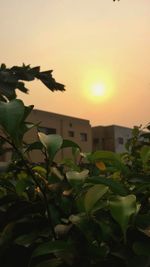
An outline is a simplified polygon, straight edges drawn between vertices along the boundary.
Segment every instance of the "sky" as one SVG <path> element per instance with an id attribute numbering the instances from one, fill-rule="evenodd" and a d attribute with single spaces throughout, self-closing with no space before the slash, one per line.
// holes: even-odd
<path id="1" fill-rule="evenodd" d="M 99 125 L 111 125 L 113 124 L 131 127 L 142 124 L 143 126 L 150 122 L 150 7 L 150 0 L 122 0 L 114 2 L 110 0 L 10 0 L 0 1 L 0 32 L 1 36 L 0 47 L 0 63 L 4 63 L 9 67 L 14 65 L 31 64 L 31 66 L 41 66 L 41 71 L 53 69 L 53 76 L 57 81 L 65 85 L 66 91 L 53 93 L 38 81 L 32 82 L 26 85 L 30 88 L 29 96 L 19 92 L 17 97 L 23 99 L 26 105 L 32 104 L 39 109 L 71 116 L 87 119 L 89 119 L 92 126 Z M 95 93 L 95 87 L 100 89 L 100 93 Z"/>

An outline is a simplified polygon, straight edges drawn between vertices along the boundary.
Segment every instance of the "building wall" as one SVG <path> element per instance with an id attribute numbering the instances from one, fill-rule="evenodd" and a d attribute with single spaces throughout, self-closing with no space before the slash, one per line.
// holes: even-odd
<path id="1" fill-rule="evenodd" d="M 114 131 L 113 127 L 109 126 L 95 126 L 97 127 L 92 127 L 92 131 L 93 147 L 93 151 L 100 150 L 108 150 L 113 151 L 115 150 L 114 143 Z"/>
<path id="2" fill-rule="evenodd" d="M 100 126 L 92 127 L 93 145 L 93 151 L 100 150 L 106 150 L 120 153 L 125 152 L 125 145 L 128 139 L 131 137 L 132 129 L 126 127 L 114 125 L 110 125 L 112 126 Z"/>
<path id="3" fill-rule="evenodd" d="M 60 135 L 65 139 L 67 139 L 71 140 L 75 142 L 81 147 L 82 151 L 87 152 L 93 151 L 92 150 L 92 133 L 91 126 L 88 120 L 81 119 L 54 113 L 37 110 L 33 110 L 29 116 L 28 119 L 29 122 L 39 123 L 39 131 L 47 131 L 47 133 L 52 130 L 53 131 L 55 130 L 55 132 L 52 132 Z M 32 129 L 26 134 L 25 138 L 28 143 L 33 142 L 37 140 L 38 140 L 38 133 L 36 129 Z M 60 160 L 67 157 L 71 157 L 72 153 L 70 148 L 64 148 L 57 156 L 57 160 Z M 30 155 L 33 161 L 43 161 L 43 157 L 41 153 L 39 151 L 35 151 Z"/>
<path id="4" fill-rule="evenodd" d="M 125 145 L 128 139 L 131 138 L 132 133 L 132 129 L 126 127 L 118 126 L 114 126 L 114 138 L 115 148 L 115 152 L 116 152 L 120 153 L 125 152 L 126 148 L 125 150 Z"/>

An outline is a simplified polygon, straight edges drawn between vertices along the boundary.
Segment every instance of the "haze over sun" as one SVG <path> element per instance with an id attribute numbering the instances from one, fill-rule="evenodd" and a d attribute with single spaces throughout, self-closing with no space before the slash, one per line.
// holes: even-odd
<path id="1" fill-rule="evenodd" d="M 28 1 L 22 0 L 6 0 L 0 3 L 1 61 L 7 64 L 9 67 L 13 65 L 21 65 L 23 62 L 32 66 L 40 65 L 42 70 L 53 69 L 53 75 L 56 80 L 66 85 L 66 92 L 62 93 L 50 93 L 40 82 L 35 82 L 30 85 L 31 90 L 28 96 L 20 95 L 24 100 L 26 104 L 34 104 L 36 108 L 77 117 L 85 118 L 90 120 L 92 125 L 106 124 L 116 124 L 130 126 L 149 123 L 150 119 L 150 110 L 149 106 L 150 98 L 150 55 L 149 51 L 150 43 L 150 1 L 144 0 L 124 0 L 115 2 L 112 0 L 57 0 L 53 1 L 47 0 L 32 0 Z"/>

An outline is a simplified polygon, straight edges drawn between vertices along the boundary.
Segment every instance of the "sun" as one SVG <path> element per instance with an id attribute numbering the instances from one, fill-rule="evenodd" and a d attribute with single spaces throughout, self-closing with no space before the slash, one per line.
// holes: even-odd
<path id="1" fill-rule="evenodd" d="M 93 67 L 92 69 L 86 71 L 85 76 L 83 76 L 81 86 L 82 92 L 82 96 L 89 102 L 97 103 L 97 104 L 110 101 L 113 96 L 114 92 L 115 81 L 113 76 L 112 75 L 111 71 L 107 70 L 100 70 Z"/>
<path id="2" fill-rule="evenodd" d="M 96 97 L 100 97 L 104 96 L 106 92 L 106 88 L 105 88 L 104 84 L 94 84 L 91 88 L 91 94 Z"/>
<path id="3" fill-rule="evenodd" d="M 104 101 L 108 96 L 108 92 L 106 84 L 105 84 L 101 82 L 96 82 L 98 83 L 94 83 L 89 86 L 88 94 L 88 98 L 93 101 L 95 102 Z"/>

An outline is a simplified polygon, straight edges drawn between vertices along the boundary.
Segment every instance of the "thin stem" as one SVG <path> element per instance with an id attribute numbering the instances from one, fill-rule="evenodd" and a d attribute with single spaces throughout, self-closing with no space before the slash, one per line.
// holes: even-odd
<path id="1" fill-rule="evenodd" d="M 45 158 L 46 168 L 46 176 L 48 182 L 48 179 L 50 171 L 49 167 L 50 161 L 47 155 L 46 148 L 44 151 Z"/>
<path id="2" fill-rule="evenodd" d="M 55 240 L 56 240 L 56 235 L 53 227 L 51 214 L 49 208 L 49 206 L 46 194 L 41 185 L 36 178 L 34 173 L 30 167 L 28 165 L 21 152 L 16 146 L 13 142 L 10 141 L 6 138 L 2 136 L 0 136 L 1 139 L 2 137 L 2 139 L 13 147 L 17 153 L 21 158 L 28 172 L 31 176 L 33 180 L 39 188 L 41 192 L 43 195 L 44 200 L 47 212 L 48 220 L 51 228 L 52 234 Z"/>

